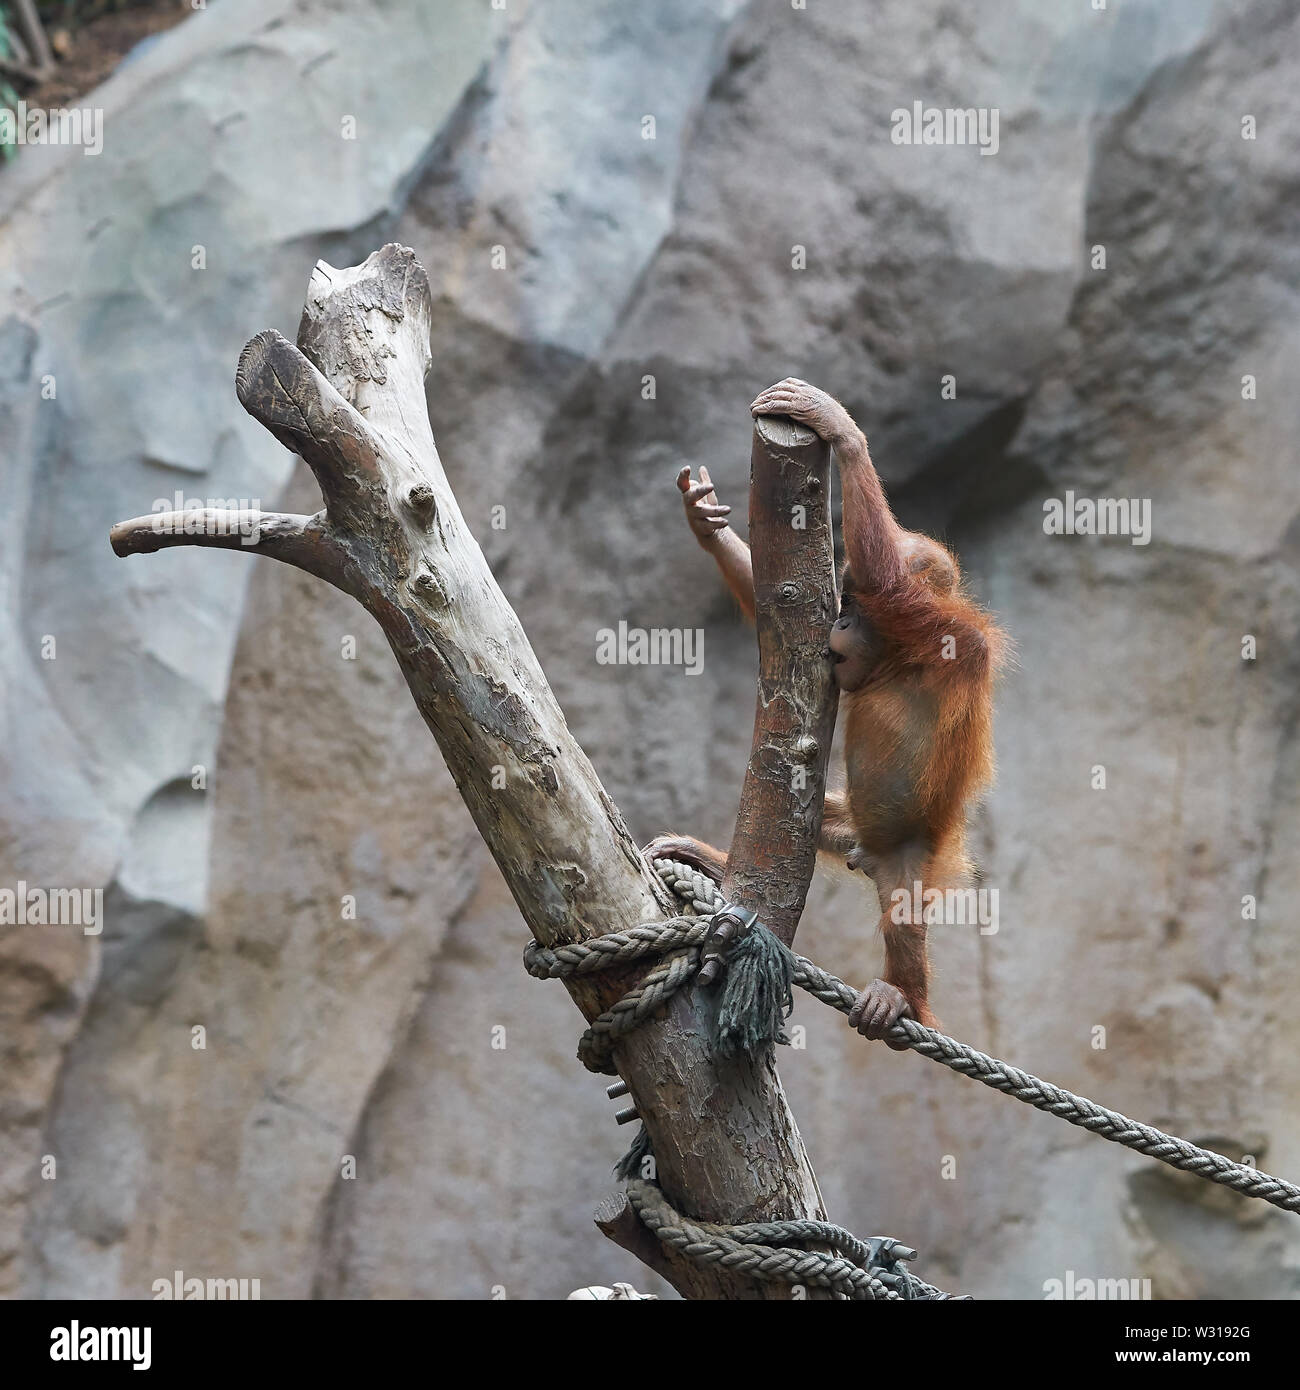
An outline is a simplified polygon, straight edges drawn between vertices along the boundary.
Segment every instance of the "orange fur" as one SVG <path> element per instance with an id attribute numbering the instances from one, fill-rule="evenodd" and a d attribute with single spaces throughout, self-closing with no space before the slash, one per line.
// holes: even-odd
<path id="1" fill-rule="evenodd" d="M 834 445 L 842 480 L 844 544 L 843 607 L 830 636 L 845 704 L 846 789 L 827 793 L 820 849 L 867 871 L 877 885 L 885 947 L 884 983 L 898 990 L 917 1018 L 931 1025 L 926 922 L 913 920 L 907 902 L 894 907 L 894 894 L 956 887 L 969 869 L 965 845 L 966 818 L 972 803 L 993 780 L 992 699 L 995 678 L 1007 652 L 1007 640 L 992 618 L 964 592 L 956 558 L 936 540 L 900 528 L 889 507 L 862 435 L 839 403 L 808 384 L 790 378 L 760 396 L 752 409 L 780 412 L 809 425 Z M 727 855 L 684 836 L 657 839 L 647 850 L 653 858 L 671 855 L 689 860 L 721 882 Z M 748 565 L 727 567 L 718 559 L 730 586 L 752 584 Z M 859 1024 L 872 1037 L 888 1030 L 878 1014 L 874 1024 Z"/>

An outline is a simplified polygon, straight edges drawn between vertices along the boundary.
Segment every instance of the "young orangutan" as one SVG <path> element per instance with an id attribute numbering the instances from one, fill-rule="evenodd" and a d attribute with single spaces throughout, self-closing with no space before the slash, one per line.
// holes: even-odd
<path id="1" fill-rule="evenodd" d="M 905 1013 L 932 1027 L 925 915 L 916 910 L 928 890 L 954 887 L 969 870 L 964 841 L 967 810 L 993 777 L 992 689 L 1007 642 L 996 624 L 964 593 L 956 558 L 936 540 L 900 527 L 889 508 L 861 431 L 838 400 L 800 380 L 791 377 L 765 390 L 751 405 L 752 415 L 784 415 L 811 428 L 833 448 L 841 473 L 845 554 L 840 612 L 828 638 L 835 676 L 847 706 L 844 734 L 846 789 L 827 792 L 820 848 L 867 872 L 877 887 L 885 949 L 885 973 L 860 994 L 849 1021 L 868 1038 L 880 1038 Z M 706 468 L 693 483 L 687 467 L 677 477 L 689 524 L 701 546 L 713 555 L 731 591 L 750 620 L 755 616 L 750 551 L 726 523 L 730 508 L 719 504 Z M 686 859 L 720 882 L 727 862 L 725 853 L 688 837 L 662 836 L 647 847 L 647 855 Z"/>

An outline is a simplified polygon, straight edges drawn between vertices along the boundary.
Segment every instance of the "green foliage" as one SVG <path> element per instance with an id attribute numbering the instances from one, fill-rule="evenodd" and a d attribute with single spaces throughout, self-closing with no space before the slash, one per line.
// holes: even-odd
<path id="1" fill-rule="evenodd" d="M 0 3 L 0 57 L 9 57 L 13 53 L 9 40 L 9 22 L 5 6 Z M 12 110 L 16 110 L 19 99 L 15 90 L 7 79 L 0 75 L 0 107 L 6 107 Z M 17 152 L 16 146 L 11 142 L 0 140 L 0 153 L 6 161 L 13 159 Z"/>

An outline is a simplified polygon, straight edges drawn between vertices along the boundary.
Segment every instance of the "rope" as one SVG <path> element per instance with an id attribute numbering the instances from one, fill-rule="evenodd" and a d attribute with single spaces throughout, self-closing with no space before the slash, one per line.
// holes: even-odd
<path id="1" fill-rule="evenodd" d="M 628 1199 L 639 1217 L 660 1241 L 699 1263 L 711 1263 L 758 1280 L 827 1288 L 840 1300 L 895 1301 L 952 1297 L 903 1268 L 893 1250 L 906 1248 L 889 1238 L 877 1238 L 869 1244 L 833 1223 L 806 1219 L 725 1225 L 687 1220 L 674 1210 L 656 1184 L 631 1176 L 640 1166 L 632 1160 L 649 1147 L 643 1126 L 638 1142 L 618 1167 L 627 1180 Z M 613 1046 L 695 976 L 721 899 L 713 882 L 690 865 L 669 859 L 655 862 L 660 875 L 692 914 L 549 949 L 531 940 L 523 953 L 525 968 L 535 979 L 569 978 L 629 965 L 647 956 L 663 956 L 661 963 L 586 1028 L 579 1042 L 578 1057 L 590 1071 L 614 1075 Z M 810 1243 L 829 1247 L 834 1253 L 801 1248 Z"/>
<path id="2" fill-rule="evenodd" d="M 913 1276 L 898 1263 L 897 1242 L 882 1237 L 868 1243 L 832 1223 L 807 1219 L 728 1225 L 691 1221 L 675 1211 L 656 1184 L 632 1176 L 636 1144 L 617 1171 L 627 1178 L 627 1196 L 640 1221 L 665 1245 L 692 1259 L 759 1280 L 827 1288 L 835 1299 L 889 1301 L 953 1297 Z M 569 978 L 631 964 L 648 955 L 663 957 L 644 979 L 589 1025 L 579 1042 L 578 1056 L 590 1071 L 617 1075 L 612 1054 L 617 1043 L 698 974 L 703 948 L 725 903 L 717 885 L 691 865 L 670 859 L 656 859 L 653 866 L 690 914 L 549 949 L 532 940 L 524 951 L 525 967 L 534 978 Z M 905 1017 L 889 1029 L 890 1040 L 1028 1104 L 1149 1157 L 1289 1211 L 1300 1212 L 1300 1187 L 1111 1111 Z M 812 962 L 787 950 L 760 923 L 729 946 L 729 956 L 745 954 L 746 995 L 751 1009 L 769 1014 L 779 1028 L 782 997 L 791 982 L 847 1016 L 859 993 Z M 747 1036 L 742 1019 L 732 1018 L 730 1038 Z M 780 976 L 763 987 L 764 970 Z M 829 1251 L 803 1249 L 807 1243 L 830 1247 Z M 718 1013 L 744 1012 L 733 1003 Z M 639 1144 L 649 1150 L 643 1125 Z M 761 1037 L 765 1024 L 747 1034 Z"/>
<path id="3" fill-rule="evenodd" d="M 900 1019 L 889 1032 L 891 1040 L 906 1043 L 909 1048 L 970 1078 L 1099 1136 L 1177 1168 L 1291 1212 L 1300 1212 L 1300 1187 L 1118 1113 L 985 1054 L 910 1018 Z M 851 987 L 804 958 L 794 956 L 794 983 L 847 1015 L 858 995 Z"/>
<path id="4" fill-rule="evenodd" d="M 661 1006 L 693 977 L 699 965 L 700 948 L 711 933 L 711 919 L 678 917 L 661 923 L 638 926 L 627 933 L 610 933 L 583 943 L 573 943 L 550 950 L 531 940 L 524 952 L 525 969 L 535 978 L 549 979 L 579 976 L 629 964 L 647 955 L 664 955 L 664 959 L 637 986 L 588 1026 L 579 1042 L 578 1057 L 591 1072 L 617 1075 L 612 1055 L 615 1044 Z"/>
<path id="5" fill-rule="evenodd" d="M 724 903 L 718 886 L 690 865 L 663 858 L 653 863 L 661 878 L 696 916 L 678 918 L 549 950 L 532 941 L 525 952 L 525 966 L 534 977 L 553 978 L 584 974 L 637 960 L 647 954 L 668 954 L 645 980 L 586 1029 L 578 1053 L 589 1069 L 614 1074 L 611 1053 L 614 1043 L 685 984 L 698 968 L 700 949 L 709 934 L 711 915 Z M 1127 1148 L 1290 1212 L 1300 1212 L 1300 1187 L 1122 1115 L 985 1054 L 906 1017 L 892 1027 L 889 1038 L 961 1074 Z M 847 1015 L 859 992 L 804 957 L 791 953 L 794 984 Z"/>
<path id="6" fill-rule="evenodd" d="M 729 1226 L 692 1221 L 676 1213 L 655 1184 L 635 1178 L 627 1183 L 628 1199 L 640 1220 L 666 1245 L 701 1263 L 716 1264 L 728 1271 L 765 1281 L 829 1288 L 841 1299 L 899 1301 L 905 1297 L 868 1268 L 869 1252 L 864 1243 L 844 1229 L 827 1222 L 798 1220 Z M 841 1254 L 790 1248 L 805 1242 L 829 1245 Z"/>

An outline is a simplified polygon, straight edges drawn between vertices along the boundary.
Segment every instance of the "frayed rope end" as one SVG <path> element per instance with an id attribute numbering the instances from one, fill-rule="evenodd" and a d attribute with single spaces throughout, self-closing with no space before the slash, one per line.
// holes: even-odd
<path id="1" fill-rule="evenodd" d="M 754 925 L 728 953 L 716 1014 L 714 1047 L 719 1056 L 730 1057 L 743 1053 L 752 1053 L 765 1044 L 785 1041 L 783 1022 L 792 1010 L 793 959 L 788 949 L 769 929 L 760 923 Z"/>
<path id="2" fill-rule="evenodd" d="M 646 1159 L 651 1157 L 652 1151 L 649 1136 L 643 1123 L 639 1128 L 630 1148 L 614 1167 L 614 1176 L 622 1181 L 646 1178 L 646 1173 L 642 1171 Z"/>

